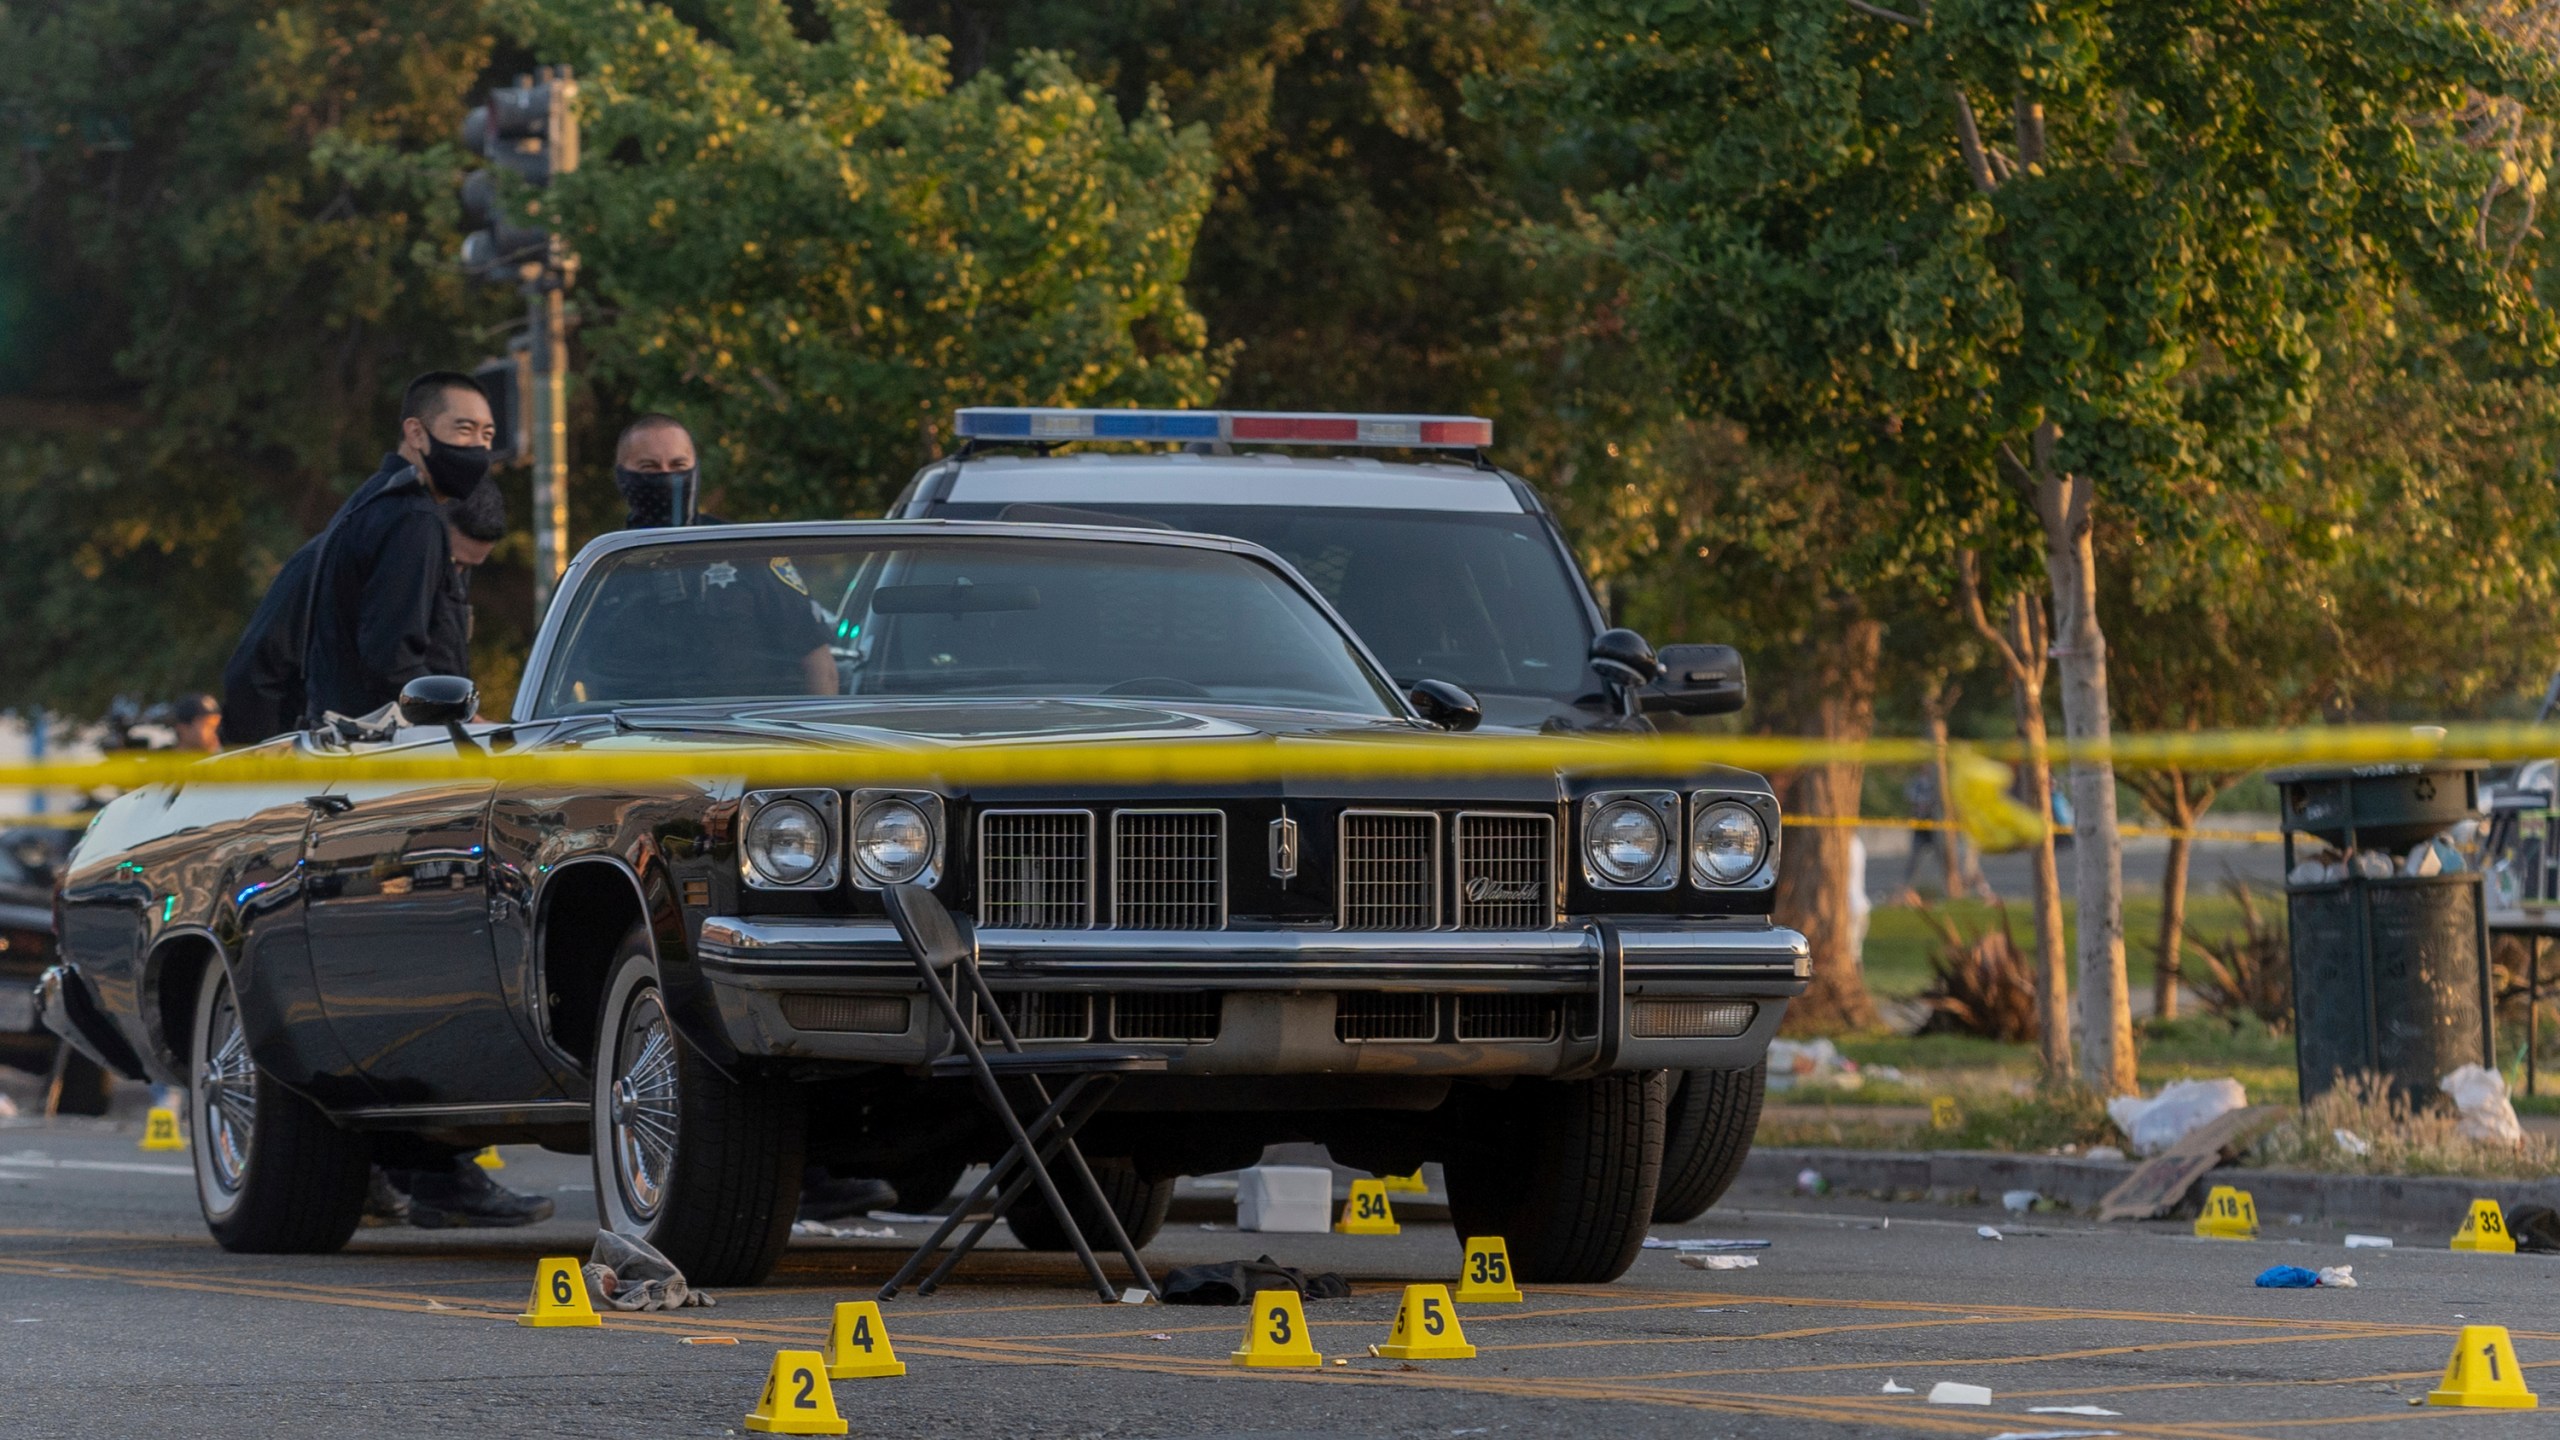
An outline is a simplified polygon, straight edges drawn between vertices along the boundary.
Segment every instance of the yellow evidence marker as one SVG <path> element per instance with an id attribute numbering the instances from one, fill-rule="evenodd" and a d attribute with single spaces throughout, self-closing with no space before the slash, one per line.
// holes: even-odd
<path id="1" fill-rule="evenodd" d="M 1519 1303 L 1523 1298 L 1514 1280 L 1503 1237 L 1477 1237 L 1466 1240 L 1459 1287 L 1455 1297 L 1460 1304 Z"/>
<path id="2" fill-rule="evenodd" d="M 1930 1101 L 1930 1119 L 1932 1128 L 1941 1131 L 1958 1129 L 1962 1120 L 1956 1102 L 1952 1096 L 1934 1096 Z"/>
<path id="3" fill-rule="evenodd" d="M 2258 1226 L 2253 1197 L 2250 1192 L 2226 1185 L 2216 1185 L 2210 1190 L 2194 1226 L 2194 1233 L 2201 1238 L 2244 1240 L 2256 1238 Z"/>
<path id="4" fill-rule="evenodd" d="M 1242 1347 L 1231 1353 L 1231 1363 L 1252 1368 L 1321 1367 L 1324 1358 L 1314 1349 L 1303 1314 L 1301 1296 L 1295 1289 L 1256 1291 Z"/>
<path id="5" fill-rule="evenodd" d="M 897 1359 L 876 1301 L 839 1302 L 834 1309 L 826 1355 L 826 1374 L 832 1380 L 904 1376 L 908 1367 Z"/>
<path id="6" fill-rule="evenodd" d="M 2427 1394 L 2429 1405 L 2477 1408 L 2538 1409 L 2538 1397 L 2526 1387 L 2505 1328 L 2497 1326 L 2464 1325 L 2438 1387 Z"/>
<path id="7" fill-rule="evenodd" d="M 1387 1192 L 1423 1194 L 1427 1193 L 1428 1187 L 1421 1170 L 1417 1170 L 1409 1175 L 1391 1175 L 1383 1177 L 1382 1183 Z"/>
<path id="8" fill-rule="evenodd" d="M 145 1128 L 139 1147 L 142 1151 L 184 1151 L 187 1144 L 181 1135 L 175 1110 L 164 1107 L 154 1107 L 147 1112 Z"/>
<path id="9" fill-rule="evenodd" d="M 503 1169 L 506 1163 L 495 1146 L 488 1146 L 474 1157 L 475 1163 L 484 1169 L 493 1171 Z"/>
<path id="10" fill-rule="evenodd" d="M 573 1257 L 551 1257 L 540 1260 L 529 1310 L 516 1317 L 518 1325 L 538 1328 L 601 1327 L 601 1319 L 591 1304 L 580 1261 Z"/>
<path id="11" fill-rule="evenodd" d="M 1466 1341 L 1447 1288 L 1437 1284 L 1410 1284 L 1404 1290 L 1394 1326 L 1387 1341 L 1373 1349 L 1379 1357 L 1404 1360 L 1476 1358 L 1476 1347 Z"/>
<path id="12" fill-rule="evenodd" d="M 1376 1179 L 1354 1180 L 1341 1218 L 1334 1228 L 1336 1233 L 1356 1235 L 1400 1235 L 1400 1227 L 1394 1219 L 1384 1183 Z"/>
<path id="13" fill-rule="evenodd" d="M 826 1372 L 826 1361 L 817 1351 L 783 1350 L 775 1353 L 765 1386 L 755 1409 L 743 1421 L 749 1431 L 793 1435 L 845 1435 L 850 1425 L 838 1414 Z"/>
<path id="14" fill-rule="evenodd" d="M 2450 1242 L 2449 1249 L 2459 1251 L 2514 1254 L 2518 1247 L 2505 1224 L 2502 1210 L 2497 1202 L 2487 1199 L 2474 1199 L 2468 1213 Z"/>

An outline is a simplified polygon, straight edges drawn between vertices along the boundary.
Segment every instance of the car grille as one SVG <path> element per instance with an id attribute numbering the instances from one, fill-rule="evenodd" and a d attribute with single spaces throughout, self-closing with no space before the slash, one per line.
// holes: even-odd
<path id="1" fill-rule="evenodd" d="M 1223 813 L 1215 810 L 1175 811 L 1119 811 L 1113 818 L 1113 924 L 1119 928 L 1153 930 L 1210 930 L 1225 925 Z"/>
<path id="2" fill-rule="evenodd" d="M 1438 860 L 1440 819 L 1431 813 L 1347 811 L 1340 817 L 1340 926 L 1346 930 L 1433 929 L 1439 924 Z"/>
<path id="3" fill-rule="evenodd" d="M 909 1027 L 910 1002 L 902 997 L 892 997 L 806 993 L 785 993 L 779 1002 L 785 1020 L 795 1029 L 812 1032 L 903 1034 Z"/>
<path id="4" fill-rule="evenodd" d="M 1381 993 L 1347 993 L 1337 997 L 1336 1037 L 1343 1042 L 1428 1042 L 1438 1038 L 1440 1002 L 1437 996 L 1425 994 Z"/>
<path id="5" fill-rule="evenodd" d="M 1546 815 L 1462 813 L 1455 820 L 1457 879 L 1457 926 L 1462 929 L 1541 929 L 1552 925 L 1556 914 L 1552 884 L 1553 818 Z"/>
<path id="6" fill-rule="evenodd" d="M 1092 814 L 1081 810 L 986 811 L 980 819 L 980 924 L 989 928 L 1060 929 L 1084 928 L 1091 925 L 1093 898 Z"/>
<path id="7" fill-rule="evenodd" d="M 1223 1000 L 1219 993 L 1181 992 L 1129 994 L 1113 998 L 1111 1014 L 1111 1038 L 1117 1041 L 1165 1041 L 1198 1042 L 1215 1040 L 1219 1036 Z"/>
<path id="8" fill-rule="evenodd" d="M 1081 1041 L 1090 1037 L 1092 1030 L 1091 998 L 1079 992 L 1001 992 L 996 996 L 1001 1013 L 1018 1041 Z M 982 1043 L 993 1043 L 1001 1037 L 990 1016 L 980 1012 L 977 1029 Z"/>
<path id="9" fill-rule="evenodd" d="M 1458 997 L 1454 1029 L 1458 1041 L 1551 1041 L 1558 1037 L 1561 1006 L 1553 997 L 1510 995 L 1466 995 Z"/>

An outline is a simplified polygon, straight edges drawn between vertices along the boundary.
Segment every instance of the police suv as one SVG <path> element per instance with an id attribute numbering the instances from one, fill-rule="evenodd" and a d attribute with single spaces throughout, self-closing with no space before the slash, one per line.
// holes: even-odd
<path id="1" fill-rule="evenodd" d="M 1742 708 L 1746 690 L 1740 656 L 1727 645 L 1650 645 L 1631 631 L 1610 628 L 1559 527 L 1530 484 L 1490 461 L 1491 421 L 1465 416 L 975 407 L 957 413 L 958 452 L 921 470 L 890 509 L 890 519 L 983 519 L 1170 529 L 1242 537 L 1286 558 L 1344 616 L 1404 689 L 1432 680 L 1464 689 L 1492 727 L 1544 730 L 1643 728 L 1645 713 L 1722 714 Z M 1679 1072 L 1668 1089 L 1655 1217 L 1668 1223 L 1693 1219 L 1724 1193 L 1747 1155 L 1765 1092 L 1766 1062 L 1747 1070 Z"/>

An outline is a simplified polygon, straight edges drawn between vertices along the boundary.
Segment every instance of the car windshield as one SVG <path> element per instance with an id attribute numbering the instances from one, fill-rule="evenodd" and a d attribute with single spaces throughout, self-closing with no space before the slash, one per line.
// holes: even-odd
<path id="1" fill-rule="evenodd" d="M 540 714 L 593 712 L 624 704 L 741 701 L 823 695 L 1143 698 L 1210 701 L 1387 716 L 1401 713 L 1342 630 L 1269 564 L 1224 550 L 1142 543 L 990 536 L 850 537 L 839 534 L 675 543 L 624 550 L 600 560 L 570 601 L 541 695 Z"/>
<path id="2" fill-rule="evenodd" d="M 1095 505 L 1089 523 L 1108 523 L 1112 517 L 1246 539 L 1279 553 L 1334 605 L 1400 684 L 1431 678 L 1451 681 L 1478 693 L 1528 695 L 1569 702 L 1586 688 L 1583 668 L 1593 635 L 1582 596 L 1550 534 L 1534 515 L 1376 509 L 1283 509 L 1276 506 L 1127 504 Z M 935 515 L 958 519 L 1005 519 L 1011 504 L 962 502 L 938 506 Z"/>

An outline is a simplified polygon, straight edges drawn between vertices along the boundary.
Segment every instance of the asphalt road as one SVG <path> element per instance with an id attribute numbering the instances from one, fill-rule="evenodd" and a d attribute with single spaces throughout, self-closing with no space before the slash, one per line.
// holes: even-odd
<path id="1" fill-rule="evenodd" d="M 2285 1231 L 2257 1243 L 2198 1242 L 2170 1227 L 2109 1227 L 2063 1218 L 2013 1228 L 1996 1244 L 1974 1234 L 1994 1213 L 1768 1196 L 1660 1234 L 1768 1238 L 1757 1269 L 1700 1273 L 1654 1251 L 1614 1286 L 1532 1289 L 1525 1303 L 1465 1311 L 1479 1359 L 1408 1365 L 1367 1355 L 1386 1336 L 1401 1283 L 1455 1278 L 1457 1245 L 1445 1225 L 1413 1222 L 1400 1237 L 1250 1236 L 1178 1219 L 1148 1256 L 1157 1267 L 1262 1254 L 1351 1277 L 1355 1298 L 1309 1305 L 1323 1371 L 1247 1372 L 1226 1362 L 1244 1326 L 1241 1310 L 1100 1306 L 1054 1258 L 990 1249 L 939 1296 L 890 1301 L 886 1318 L 909 1375 L 836 1384 L 854 1435 L 945 1436 L 1991 1436 L 2052 1431 L 2212 1439 L 2313 1434 L 2544 1435 L 2554 1422 L 2533 1414 L 2417 1408 L 2465 1321 L 2508 1325 L 2528 1377 L 2560 1391 L 2560 1329 L 2547 1330 L 2560 1260 L 2448 1254 L 2439 1235 L 2399 1237 L 2402 1249 L 2344 1251 L 2335 1232 Z M 38 1436 L 725 1435 L 739 1432 L 776 1347 L 819 1345 L 832 1302 L 865 1296 L 898 1262 L 896 1240 L 821 1241 L 796 1246 L 772 1284 L 675 1317 L 609 1317 L 600 1331 L 516 1327 L 539 1256 L 585 1253 L 588 1174 L 581 1159 L 513 1151 L 502 1179 L 557 1195 L 564 1218 L 517 1233 L 366 1230 L 339 1256 L 233 1257 L 205 1238 L 181 1156 L 138 1153 L 131 1125 L 15 1123 L 0 1139 L 0 1436 Z M 2269 1292 L 2249 1283 L 2266 1265 L 2353 1262 L 2361 1289 Z M 1942 1406 L 1883 1390 L 1889 1380 L 1923 1393 L 1940 1380 L 1991 1386 L 1990 1408 Z M 2121 1418 L 2034 1413 L 2093 1404 Z M 736 1345 L 686 1345 L 686 1336 L 733 1336 Z"/>

